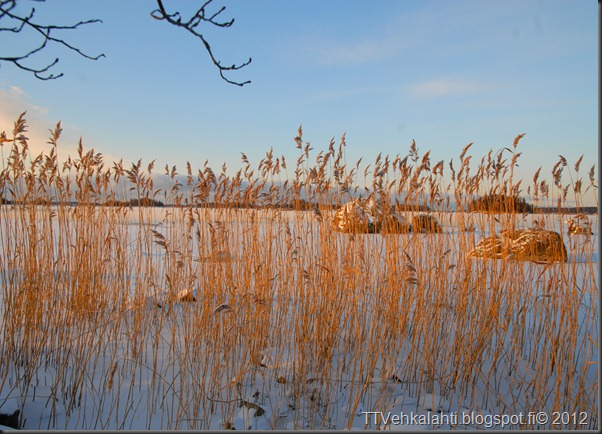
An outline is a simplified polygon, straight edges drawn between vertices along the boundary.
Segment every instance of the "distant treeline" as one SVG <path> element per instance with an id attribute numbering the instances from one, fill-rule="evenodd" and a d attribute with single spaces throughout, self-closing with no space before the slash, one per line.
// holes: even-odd
<path id="1" fill-rule="evenodd" d="M 136 207 L 140 206 L 145 207 L 163 207 L 165 206 L 163 202 L 152 199 L 147 197 L 145 197 L 138 199 L 131 199 L 128 201 L 108 200 L 101 204 L 107 206 L 112 206 L 116 207 L 120 206 L 127 207 Z"/>
<path id="2" fill-rule="evenodd" d="M 502 193 L 503 194 L 488 194 L 473 200 L 468 205 L 468 211 L 473 212 L 509 213 L 531 213 L 533 210 L 533 206 L 527 203 L 525 199 L 517 196 L 508 196 Z"/>
<path id="3" fill-rule="evenodd" d="M 536 207 L 526 202 L 526 200 L 517 196 L 507 196 L 503 194 L 489 194 L 476 199 L 469 203 L 468 208 L 469 212 L 513 213 L 524 213 L 547 214 L 576 214 L 580 213 L 589 214 L 598 214 L 598 207 Z"/>
<path id="4" fill-rule="evenodd" d="M 108 200 L 103 203 L 93 203 L 94 206 L 119 206 L 130 207 L 134 206 L 153 207 L 161 207 L 165 206 L 163 202 L 147 198 L 141 198 L 140 200 L 134 199 L 127 201 Z M 23 201 L 24 200 L 14 201 L 0 197 L 0 204 L 11 205 L 63 205 L 74 206 L 78 205 L 78 201 L 64 202 L 60 202 L 52 201 L 47 198 L 37 198 L 33 200 L 29 200 Z"/>
<path id="5" fill-rule="evenodd" d="M 295 200 L 291 203 L 283 203 L 279 204 L 273 203 L 265 204 L 241 203 L 237 202 L 223 203 L 215 203 L 209 202 L 198 205 L 199 207 L 206 208 L 248 208 L 259 209 L 264 208 L 273 209 L 294 210 L 309 211 L 316 208 L 338 210 L 344 203 L 334 203 L 330 204 L 326 203 L 309 202 L 300 198 L 299 200 Z M 420 211 L 427 212 L 431 210 L 428 206 L 419 204 L 415 205 L 407 204 L 395 204 L 394 207 L 397 211 Z"/>
<path id="6" fill-rule="evenodd" d="M 337 209 L 343 205 L 339 203 L 331 204 L 317 203 L 301 199 L 295 200 L 290 203 L 261 203 L 228 201 L 215 203 L 216 202 L 200 202 L 193 205 L 192 207 L 218 209 L 216 208 L 251 209 L 272 209 L 295 210 L 312 210 L 318 207 L 322 209 Z M 128 201 L 122 201 L 111 199 L 104 202 L 91 204 L 97 206 L 127 207 L 165 207 L 188 206 L 188 204 L 164 204 L 163 202 L 146 197 L 138 199 L 131 199 Z M 38 205 L 60 205 L 60 202 L 56 202 L 46 198 L 40 198 L 23 202 L 8 200 L 0 197 L 0 204 L 15 205 L 31 204 Z M 397 211 L 431 211 L 427 205 L 396 204 L 394 206 Z M 79 205 L 77 201 L 69 202 L 62 204 L 73 206 Z"/>
<path id="7" fill-rule="evenodd" d="M 563 214 L 576 214 L 580 213 L 585 214 L 598 214 L 598 207 L 561 207 L 560 209 L 557 207 L 533 207 L 532 213 L 537 214 L 552 214 L 556 213 Z"/>
<path id="8" fill-rule="evenodd" d="M 598 208 L 593 206 L 585 207 L 536 207 L 526 202 L 524 198 L 512 197 L 507 197 L 503 195 L 486 195 L 470 202 L 468 206 L 468 212 L 514 213 L 552 214 L 556 213 L 565 214 L 598 214 Z M 260 209 L 275 209 L 308 211 L 316 208 L 337 210 L 342 204 L 321 204 L 299 199 L 292 202 L 283 204 L 265 203 L 261 204 L 248 202 L 224 202 L 220 203 L 206 202 L 195 204 L 194 207 L 205 208 Z M 131 199 L 127 201 L 120 201 L 111 199 L 101 203 L 94 203 L 95 206 L 130 207 L 173 207 L 182 205 L 164 204 L 163 202 L 146 197 L 139 199 Z M 53 201 L 47 198 L 39 198 L 25 202 L 21 201 L 17 202 L 0 197 L 0 204 L 11 205 L 33 204 L 38 205 L 61 205 L 61 203 Z M 396 211 L 411 211 L 428 212 L 432 210 L 425 204 L 403 204 L 397 203 L 393 206 Z M 63 205 L 75 206 L 79 203 L 77 201 L 63 203 Z"/>

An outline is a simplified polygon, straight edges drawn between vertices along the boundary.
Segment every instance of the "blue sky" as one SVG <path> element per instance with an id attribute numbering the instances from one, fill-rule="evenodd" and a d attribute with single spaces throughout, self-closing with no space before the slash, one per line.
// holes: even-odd
<path id="1" fill-rule="evenodd" d="M 68 25 L 83 19 L 100 18 L 103 22 L 60 34 L 90 55 L 104 53 L 106 57 L 94 62 L 54 46 L 30 64 L 41 65 L 44 60 L 61 57 L 53 71 L 65 73 L 61 79 L 43 82 L 9 64 L 0 64 L 0 131 L 10 131 L 16 115 L 27 109 L 33 150 L 43 148 L 49 129 L 61 119 L 65 134 L 61 143 L 65 153 L 73 151 L 81 135 L 85 146 L 103 153 L 108 160 L 155 162 L 160 167 L 175 165 L 184 173 L 186 160 L 199 169 L 205 161 L 218 170 L 225 161 L 231 174 L 240 166 L 240 152 L 244 152 L 255 166 L 271 147 L 290 162 L 296 161 L 295 134 L 302 123 L 304 138 L 317 150 L 326 149 L 332 136 L 337 140 L 346 132 L 347 162 L 373 162 L 378 153 L 406 156 L 413 138 L 422 153 L 430 149 L 432 161 L 456 159 L 466 143 L 475 142 L 470 152 L 477 161 L 489 151 L 511 145 L 516 134 L 526 133 L 519 146 L 523 153 L 516 173 L 530 181 L 538 166 L 548 176 L 561 153 L 571 165 L 583 154 L 582 174 L 598 161 L 598 2 L 586 0 L 422 1 L 215 0 L 213 8 L 226 7 L 223 17 L 237 20 L 231 29 L 205 28 L 205 35 L 224 64 L 240 63 L 252 57 L 252 64 L 227 76 L 234 80 L 253 82 L 241 88 L 222 81 L 198 40 L 180 30 L 149 17 L 155 5 L 152 1 L 51 0 L 35 6 L 40 19 Z M 167 9 L 191 12 L 198 3 L 164 0 Z M 0 50 L 13 43 L 0 34 Z M 27 34 L 18 43 L 28 43 Z"/>

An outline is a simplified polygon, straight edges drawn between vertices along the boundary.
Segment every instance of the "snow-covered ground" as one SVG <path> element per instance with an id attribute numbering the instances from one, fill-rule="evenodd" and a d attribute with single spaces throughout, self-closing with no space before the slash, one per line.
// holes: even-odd
<path id="1" fill-rule="evenodd" d="M 444 234 L 350 235 L 332 232 L 327 219 L 320 224 L 311 213 L 240 211 L 226 215 L 217 210 L 199 212 L 192 226 L 204 226 L 198 239 L 186 238 L 187 216 L 173 208 L 152 209 L 129 211 L 104 233 L 126 240 L 127 250 L 107 252 L 106 261 L 125 261 L 127 267 L 112 266 L 110 276 L 97 275 L 103 291 L 112 284 L 128 285 L 90 317 L 71 315 L 67 306 L 57 305 L 66 322 L 54 321 L 50 301 L 40 319 L 16 329 L 24 335 L 34 326 L 39 340 L 27 348 L 7 347 L 9 289 L 29 281 L 26 270 L 10 266 L 5 247 L 20 242 L 5 234 L 1 302 L 4 330 L 0 362 L 0 414 L 21 410 L 23 429 L 354 429 L 435 429 L 598 428 L 599 230 L 597 216 L 591 216 L 594 236 L 568 236 L 565 220 L 571 216 L 539 215 L 516 216 L 516 227 L 532 227 L 537 218 L 545 228 L 561 232 L 569 254 L 568 262 L 550 265 L 499 260 L 465 260 L 466 250 L 501 227 L 487 215 L 434 213 L 443 227 Z M 72 271 L 54 275 L 42 290 L 66 290 Z M 512 280 L 513 296 L 498 295 L 499 283 Z M 180 302 L 178 295 L 190 291 L 196 301 Z M 487 331 L 490 342 L 480 342 L 474 331 Z M 476 300 L 500 312 L 480 312 Z M 558 359 L 537 360 L 537 354 L 554 355 Z M 60 228 L 57 216 L 51 217 L 54 232 Z M 36 270 L 48 278 L 52 270 Z M 107 240 L 107 250 L 118 249 Z"/>

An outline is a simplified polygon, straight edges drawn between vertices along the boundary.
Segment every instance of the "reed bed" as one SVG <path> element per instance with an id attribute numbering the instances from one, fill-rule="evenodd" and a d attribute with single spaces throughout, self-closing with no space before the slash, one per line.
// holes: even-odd
<path id="1" fill-rule="evenodd" d="M 12 203 L 0 206 L 0 308 L 2 312 L 2 347 L 0 353 L 0 409 L 19 408 L 21 426 L 30 429 L 304 429 L 385 428 L 385 420 L 366 416 L 368 412 L 473 413 L 482 415 L 548 412 L 550 419 L 542 425 L 526 419 L 508 429 L 599 429 L 598 336 L 599 332 L 597 218 L 591 236 L 569 236 L 563 214 L 479 213 L 465 211 L 472 199 L 488 193 L 519 194 L 526 186 L 514 178 L 520 134 L 511 147 L 484 156 L 474 169 L 466 146 L 456 161 L 434 163 L 412 143 L 407 156 L 380 156 L 369 165 L 346 163 L 344 137 L 314 157 L 300 127 L 295 142 L 300 155 L 293 170 L 270 150 L 255 169 L 243 153 L 243 168 L 231 177 L 224 166 L 216 175 L 207 163 L 194 174 L 190 163 L 181 176 L 175 167 L 164 168 L 171 187 L 155 189 L 154 163 L 106 166 L 102 155 L 80 145 L 76 156 L 59 163 L 60 123 L 50 135 L 51 152 L 33 155 L 29 152 L 25 117 L 16 120 L 11 140 L 2 142 L 1 196 Z M 360 195 L 378 197 L 386 203 L 396 200 L 409 220 L 426 205 L 443 226 L 443 234 L 346 234 L 332 231 L 333 208 Z M 532 227 L 535 222 L 562 234 L 569 253 L 569 262 L 552 264 L 466 258 L 466 253 L 482 238 L 508 228 Z M 571 168 L 563 156 L 552 172 L 552 181 L 539 180 L 539 169 L 527 191 L 535 203 L 565 206 L 570 198 L 582 206 L 582 188 L 597 190 L 594 167 L 589 172 L 589 186 L 585 188 L 580 170 L 581 157 Z M 169 207 L 109 206 L 106 202 L 162 199 Z M 479 428 L 483 425 L 443 423 L 444 428 Z M 555 412 L 562 417 L 562 425 L 553 425 Z M 569 172 L 570 182 L 563 185 L 562 171 Z"/>

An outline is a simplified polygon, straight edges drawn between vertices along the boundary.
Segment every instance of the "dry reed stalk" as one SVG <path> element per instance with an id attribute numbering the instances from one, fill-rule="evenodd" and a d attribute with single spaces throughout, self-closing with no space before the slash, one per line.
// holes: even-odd
<path id="1" fill-rule="evenodd" d="M 515 213 L 472 213 L 465 210 L 476 195 L 505 193 L 499 209 L 511 209 L 521 184 L 512 175 L 519 156 L 517 136 L 509 158 L 490 152 L 473 170 L 467 144 L 455 166 L 450 160 L 451 182 L 447 182 L 443 161 L 431 166 L 430 150 L 421 155 L 414 141 L 406 158 L 379 155 L 372 166 L 345 161 L 345 137 L 313 158 L 310 144 L 303 141 L 300 127 L 296 140 L 300 155 L 290 183 L 277 183 L 287 162 L 270 150 L 255 170 L 243 153 L 244 167 L 233 178 L 206 165 L 194 177 L 190 163 L 182 176 L 175 167 L 165 168 L 172 187 L 165 191 L 154 189 L 153 162 L 144 169 L 140 160 L 127 170 L 121 162 L 106 169 L 101 155 L 80 145 L 75 158 L 58 165 L 60 123 L 51 134 L 51 154 L 31 156 L 24 134 L 26 126 L 23 116 L 15 123 L 12 140 L 3 141 L 0 194 L 16 203 L 0 206 L 0 269 L 4 359 L 0 365 L 0 388 L 16 375 L 15 386 L 25 406 L 40 370 L 51 366 L 51 416 L 47 428 L 85 427 L 82 420 L 94 420 L 104 428 L 128 428 L 142 411 L 148 428 L 205 429 L 217 426 L 217 413 L 230 425 L 241 405 L 256 414 L 293 409 L 292 424 L 305 428 L 324 428 L 337 418 L 351 429 L 359 409 L 395 409 L 403 392 L 420 402 L 428 393 L 465 408 L 503 408 L 506 412 L 597 409 L 598 382 L 592 374 L 598 348 L 595 297 L 598 289 L 595 263 L 533 264 L 501 260 L 484 262 L 466 258 L 466 252 L 486 235 L 527 225 L 525 216 Z M 340 234 L 331 232 L 332 204 L 342 205 L 358 192 L 358 178 L 364 172 L 365 195 L 390 200 L 399 192 L 404 215 L 410 218 L 427 204 L 444 227 L 445 234 Z M 581 156 L 574 165 L 575 177 L 563 156 L 553 171 L 553 188 L 536 172 L 532 185 L 539 204 L 567 204 L 569 191 L 582 204 Z M 127 200 L 130 188 L 134 199 L 163 197 L 176 206 L 164 208 L 101 205 L 105 200 Z M 92 380 L 104 371 L 107 391 L 96 400 L 97 415 L 80 414 L 97 389 Z M 591 256 L 592 242 L 570 239 L 569 257 Z M 543 226 L 563 228 L 564 216 L 543 216 Z M 178 301 L 180 291 L 192 291 L 197 302 Z M 135 398 L 142 384 L 149 385 L 144 403 Z M 62 407 L 66 412 L 65 427 L 56 425 Z M 597 189 L 592 166 L 588 188 Z M 570 184 L 562 185 L 562 171 L 569 172 Z M 472 232 L 457 232 L 455 227 L 474 227 Z M 456 201 L 453 215 L 447 193 Z M 258 210 L 238 207 L 264 204 Z M 3 147 L 13 143 L 7 158 Z M 291 211 L 279 209 L 285 200 Z M 149 305 L 148 296 L 159 297 Z"/>

